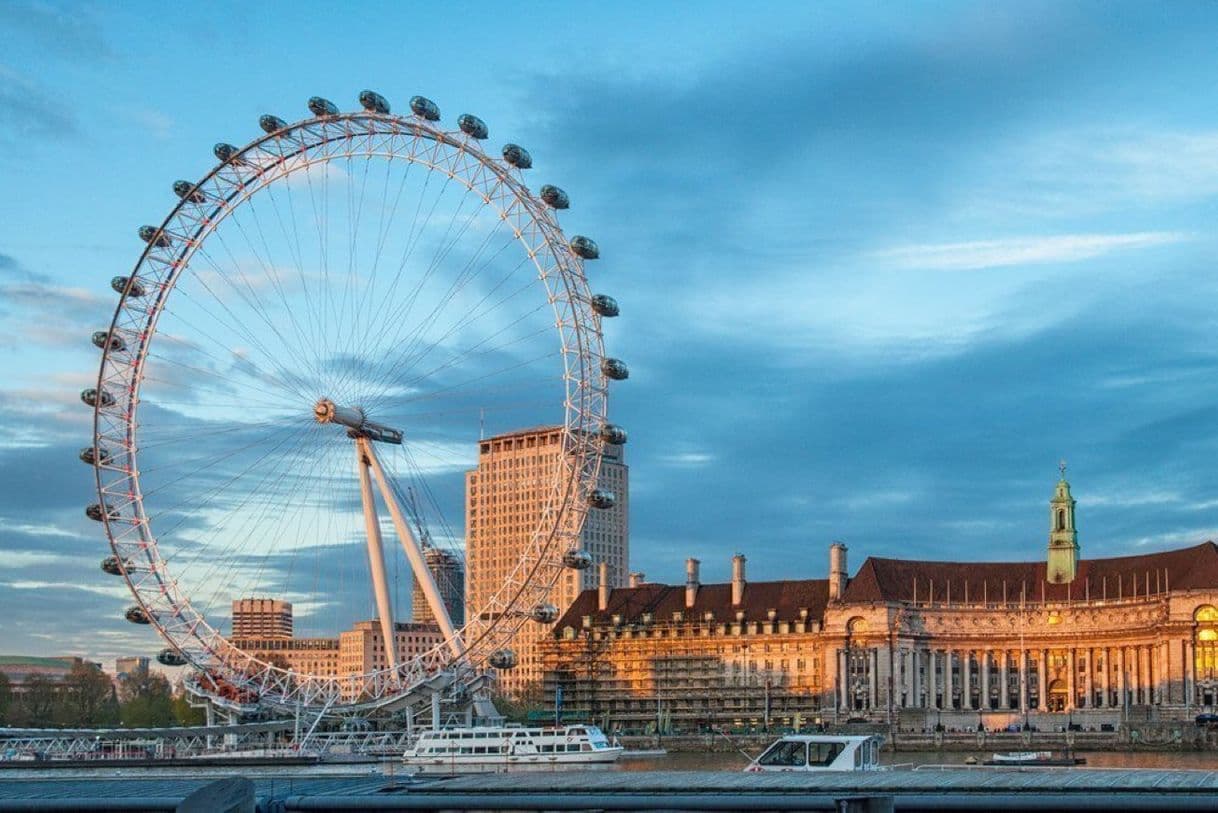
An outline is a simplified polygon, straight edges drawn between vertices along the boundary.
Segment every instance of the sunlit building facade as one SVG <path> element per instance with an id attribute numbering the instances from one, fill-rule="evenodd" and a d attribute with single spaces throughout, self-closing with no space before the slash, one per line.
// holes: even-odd
<path id="1" fill-rule="evenodd" d="M 1044 560 L 1028 562 L 942 562 L 868 558 L 850 578 L 845 545 L 831 545 L 829 580 L 748 583 L 740 560 L 731 585 L 699 585 L 694 562 L 685 587 L 653 584 L 583 593 L 556 625 L 545 647 L 547 698 L 560 687 L 567 712 L 626 728 L 657 726 L 688 730 L 708 725 L 742 727 L 862 718 L 915 729 L 1078 725 L 1096 729 L 1130 719 L 1185 718 L 1218 705 L 1218 547 L 1212 542 L 1159 553 L 1100 559 L 1079 559 L 1073 496 L 1063 476 L 1050 503 L 1049 547 Z"/>
<path id="2" fill-rule="evenodd" d="M 530 537 L 542 517 L 546 497 L 561 464 L 563 427 L 549 426 L 500 435 L 480 440 L 478 466 L 466 474 L 466 608 L 486 607 L 491 597 L 508 581 L 527 550 Z M 626 585 L 629 547 L 629 494 L 628 471 L 621 446 L 605 445 L 598 486 L 615 492 L 616 504 L 608 510 L 590 510 L 582 532 L 580 547 L 590 555 L 594 566 L 585 571 L 565 570 L 550 599 L 563 612 L 581 592 L 595 585 L 601 562 L 607 566 L 610 585 Z M 500 691 L 517 695 L 528 687 L 539 686 L 542 672 L 538 643 L 548 635 L 548 627 L 530 622 L 523 626 L 511 646 L 518 656 L 518 667 L 500 673 Z M 494 623 L 494 618 L 469 619 L 480 624 Z"/>

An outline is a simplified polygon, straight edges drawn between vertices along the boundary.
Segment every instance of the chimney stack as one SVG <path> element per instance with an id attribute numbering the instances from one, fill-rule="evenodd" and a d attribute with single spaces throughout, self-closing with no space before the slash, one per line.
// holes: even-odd
<path id="1" fill-rule="evenodd" d="M 699 585 L 699 569 L 700 561 L 694 558 L 688 558 L 686 562 L 686 574 L 685 605 L 687 609 L 694 607 Z"/>
<path id="2" fill-rule="evenodd" d="M 643 572 L 631 572 L 629 575 L 629 585 L 632 589 L 638 587 L 644 583 L 645 575 Z"/>
<path id="3" fill-rule="evenodd" d="M 607 610 L 609 599 L 609 593 L 608 562 L 600 562 L 598 569 L 598 575 L 599 579 L 598 588 L 598 610 L 603 612 Z"/>
<path id="4" fill-rule="evenodd" d="M 738 607 L 742 603 L 745 585 L 745 556 L 741 554 L 736 554 L 732 560 L 732 579 L 731 583 L 732 591 L 732 605 Z"/>
<path id="5" fill-rule="evenodd" d="M 847 583 L 847 548 L 842 542 L 834 542 L 830 548 L 829 587 L 829 601 L 842 601 Z"/>

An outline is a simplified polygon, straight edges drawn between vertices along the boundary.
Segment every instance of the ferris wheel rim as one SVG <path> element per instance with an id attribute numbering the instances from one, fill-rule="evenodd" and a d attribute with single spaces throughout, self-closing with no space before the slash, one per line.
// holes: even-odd
<path id="1" fill-rule="evenodd" d="M 571 328 L 577 340 L 574 346 L 562 342 L 565 387 L 563 442 L 578 454 L 579 466 L 573 466 L 557 516 L 525 580 L 504 607 L 514 608 L 540 572 L 551 569 L 546 590 L 561 571 L 543 557 L 556 543 L 577 538 L 578 530 L 560 529 L 562 520 L 587 511 L 585 499 L 599 471 L 601 439 L 586 432 L 591 425 L 604 423 L 607 384 L 596 363 L 605 357 L 598 321 L 587 307 L 590 295 L 580 261 L 566 252 L 561 230 L 548 208 L 523 185 L 519 170 L 491 158 L 467 135 L 439 129 L 420 117 L 404 117 L 365 111 L 305 119 L 252 141 L 213 168 L 193 189 L 200 190 L 267 144 L 278 144 L 312 128 L 333 129 L 335 125 L 360 125 L 365 129 L 310 144 L 302 141 L 296 155 L 335 142 L 360 136 L 413 134 L 459 151 L 496 177 L 495 185 L 510 189 L 509 197 L 527 214 L 551 252 L 564 298 L 550 295 L 555 311 L 565 304 L 573 313 Z M 97 374 L 97 393 L 104 393 L 107 384 L 117 379 L 113 369 L 132 371 L 120 425 L 125 433 L 120 454 L 126 455 L 127 469 L 99 460 L 93 465 L 105 532 L 125 583 L 160 636 L 197 668 L 208 669 L 227 665 L 226 659 L 235 649 L 256 672 L 252 678 L 248 667 L 239 677 L 259 686 L 263 695 L 299 698 L 302 692 L 289 684 L 302 678 L 317 678 L 293 673 L 234 648 L 223 634 L 211 626 L 178 587 L 163 559 L 144 507 L 137 464 L 139 399 L 149 349 L 156 335 L 156 323 L 196 247 L 186 245 L 159 290 L 152 309 L 144 309 L 147 319 L 135 363 L 114 365 L 111 358 L 118 353 L 107 340 Z M 122 318 L 131 309 L 132 287 L 149 264 L 157 259 L 160 236 L 182 237 L 174 228 L 183 212 L 200 203 L 184 196 L 170 211 L 138 259 L 112 316 L 107 335 L 112 338 L 124 329 Z M 107 498 L 114 495 L 118 482 L 126 482 L 131 500 L 117 510 L 130 506 L 135 513 L 128 527 L 116 533 Z M 231 211 L 264 188 L 298 170 L 300 166 L 248 189 L 242 182 L 212 215 L 227 207 Z M 99 397 L 94 408 L 94 454 L 115 437 L 104 430 L 112 409 Z M 378 670 L 351 677 L 366 682 L 402 683 L 401 668 Z M 516 630 L 525 619 L 503 615 L 473 644 L 477 645 L 497 630 Z M 330 696 L 351 678 L 322 679 L 316 698 Z M 158 594 L 172 606 L 173 626 L 163 614 L 164 607 L 152 599 Z M 128 559 L 133 536 L 147 563 Z M 385 155 L 418 163 L 413 155 Z M 202 645 L 201 650 L 182 645 L 192 640 Z M 212 232 L 223 217 L 198 233 Z M 340 156 L 332 155 L 316 160 L 330 162 Z M 459 179 L 472 192 L 473 181 Z M 410 664 L 415 667 L 427 656 L 421 656 Z M 544 271 L 540 279 L 550 287 Z M 358 153 L 370 159 L 374 152 Z M 107 471 L 117 472 L 107 481 Z M 377 132 L 379 126 L 393 132 Z M 492 201 L 484 194 L 483 205 Z"/>

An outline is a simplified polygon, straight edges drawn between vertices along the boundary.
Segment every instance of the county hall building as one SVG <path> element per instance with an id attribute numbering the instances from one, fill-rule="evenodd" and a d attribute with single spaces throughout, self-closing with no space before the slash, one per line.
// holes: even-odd
<path id="1" fill-rule="evenodd" d="M 1212 542 L 1158 553 L 1102 559 L 1080 559 L 1074 500 L 1063 474 L 1049 503 L 1050 527 L 1046 555 L 1039 561 L 1005 563 L 921 561 L 868 557 L 850 578 L 844 544 L 829 546 L 829 579 L 749 582 L 743 556 L 734 557 L 730 584 L 701 584 L 697 560 L 688 560 L 685 585 L 646 583 L 636 573 L 629 586 L 585 590 L 558 621 L 543 648 L 544 686 L 551 708 L 558 699 L 566 715 L 586 717 L 625 730 L 691 731 L 711 726 L 748 727 L 796 725 L 863 718 L 917 729 L 1034 726 L 1043 729 L 1075 724 L 1097 729 L 1129 719 L 1185 718 L 1214 708 L 1218 695 L 1218 547 Z"/>

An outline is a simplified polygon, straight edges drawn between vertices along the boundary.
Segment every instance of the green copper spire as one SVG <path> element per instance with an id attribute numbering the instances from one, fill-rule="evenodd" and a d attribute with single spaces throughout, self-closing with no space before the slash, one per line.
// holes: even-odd
<path id="1" fill-rule="evenodd" d="M 1071 494 L 1070 486 L 1065 478 L 1066 460 L 1059 462 L 1060 478 L 1056 486 L 1054 495 L 1050 501 L 1050 529 L 1047 566 L 1047 580 L 1053 583 L 1065 583 L 1072 582 L 1076 576 L 1079 551 L 1075 521 L 1075 510 L 1076 502 Z"/>

